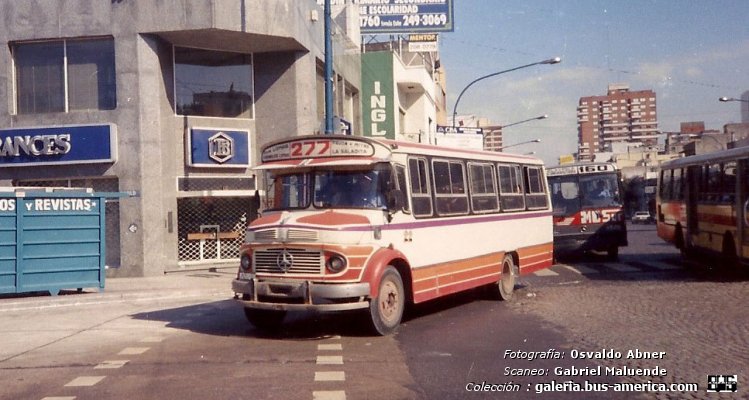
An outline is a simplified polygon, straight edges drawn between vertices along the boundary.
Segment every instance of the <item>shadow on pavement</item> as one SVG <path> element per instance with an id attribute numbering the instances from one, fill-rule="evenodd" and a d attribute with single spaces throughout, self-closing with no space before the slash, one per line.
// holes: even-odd
<path id="1" fill-rule="evenodd" d="M 185 330 L 201 334 L 219 336 L 244 336 L 256 338 L 302 340 L 317 340 L 334 336 L 362 337 L 377 336 L 371 331 L 366 310 L 340 312 L 336 313 L 288 312 L 280 328 L 272 332 L 259 330 L 246 320 L 241 305 L 231 299 L 219 301 L 134 314 L 132 317 L 139 320 L 162 321 L 170 328 Z M 457 308 L 475 302 L 490 299 L 484 287 L 448 296 L 422 304 L 407 306 L 402 323 Z M 497 304 L 503 303 L 496 300 Z"/>

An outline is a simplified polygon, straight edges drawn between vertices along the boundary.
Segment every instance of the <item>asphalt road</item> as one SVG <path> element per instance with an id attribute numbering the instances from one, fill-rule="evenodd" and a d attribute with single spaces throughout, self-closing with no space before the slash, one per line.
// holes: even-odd
<path id="1" fill-rule="evenodd" d="M 630 226 L 630 246 L 623 249 L 618 263 L 595 255 L 564 260 L 547 271 L 521 278 L 514 302 L 489 301 L 481 291 L 472 291 L 412 308 L 395 336 L 370 337 L 358 315 L 292 315 L 280 333 L 269 335 L 256 331 L 245 319 L 239 306 L 222 292 L 207 292 L 202 295 L 128 298 L 112 301 L 0 311 L 0 373 L 3 378 L 0 399 L 91 399 L 114 398 L 170 399 L 199 398 L 224 399 L 431 399 L 716 398 L 706 392 L 708 374 L 731 374 L 740 377 L 738 398 L 748 398 L 748 386 L 741 385 L 749 374 L 749 336 L 745 327 L 749 311 L 740 305 L 749 301 L 749 278 L 716 276 L 711 269 L 684 268 L 677 252 L 656 238 L 653 225 Z M 697 383 L 698 389 L 666 392 L 641 387 L 649 383 Z M 605 375 L 606 367 L 618 372 L 623 366 L 666 376 L 642 375 L 631 371 L 619 376 Z M 661 355 L 658 359 L 626 358 L 629 350 Z M 636 389 L 621 393 L 612 391 L 615 384 L 641 385 Z"/>

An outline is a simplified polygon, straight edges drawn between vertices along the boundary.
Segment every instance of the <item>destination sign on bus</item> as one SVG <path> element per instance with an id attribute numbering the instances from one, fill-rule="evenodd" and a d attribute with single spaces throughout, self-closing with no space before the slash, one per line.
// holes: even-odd
<path id="1" fill-rule="evenodd" d="M 364 157 L 374 155 L 374 147 L 370 144 L 362 141 L 341 139 L 311 139 L 307 140 L 302 140 L 286 142 L 270 146 L 263 150 L 262 157 L 262 162 L 278 161 L 282 160 L 324 157 L 343 157 L 360 156 Z"/>
<path id="2" fill-rule="evenodd" d="M 576 174 L 588 174 L 608 172 L 616 172 L 616 167 L 612 164 L 592 164 L 590 165 L 581 165 L 569 166 L 555 167 L 547 169 L 547 176 L 575 175 Z"/>

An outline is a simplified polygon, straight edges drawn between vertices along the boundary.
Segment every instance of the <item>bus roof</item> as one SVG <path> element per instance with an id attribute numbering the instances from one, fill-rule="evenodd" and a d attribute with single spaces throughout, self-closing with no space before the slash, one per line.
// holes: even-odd
<path id="1" fill-rule="evenodd" d="M 389 161 L 393 153 L 411 154 L 451 158 L 451 157 L 482 160 L 494 162 L 508 162 L 543 165 L 543 161 L 534 157 L 496 152 L 439 146 L 413 142 L 344 135 L 306 135 L 293 137 L 273 142 L 263 146 L 261 154 L 261 164 L 254 169 L 264 169 L 306 167 L 326 165 L 357 165 L 370 164 L 378 162 Z"/>
<path id="2" fill-rule="evenodd" d="M 724 150 L 702 154 L 690 156 L 672 160 L 661 164 L 661 168 L 675 168 L 693 165 L 705 164 L 705 163 L 726 161 L 735 160 L 735 159 L 749 157 L 749 146 L 745 146 L 732 149 Z"/>

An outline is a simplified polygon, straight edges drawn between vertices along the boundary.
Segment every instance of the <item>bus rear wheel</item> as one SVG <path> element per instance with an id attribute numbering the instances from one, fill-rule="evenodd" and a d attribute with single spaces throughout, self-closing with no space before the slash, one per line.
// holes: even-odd
<path id="1" fill-rule="evenodd" d="M 516 272 L 513 257 L 509 254 L 505 254 L 504 258 L 502 262 L 502 267 L 500 279 L 495 285 L 494 293 L 497 298 L 504 301 L 508 301 L 512 299 L 514 294 L 514 288 L 516 281 Z"/>
<path id="2" fill-rule="evenodd" d="M 405 292 L 401 276 L 393 266 L 388 266 L 382 276 L 379 286 L 378 295 L 370 301 L 370 308 L 369 313 L 373 330 L 380 335 L 387 335 L 395 331 L 401 322 L 405 306 Z"/>

